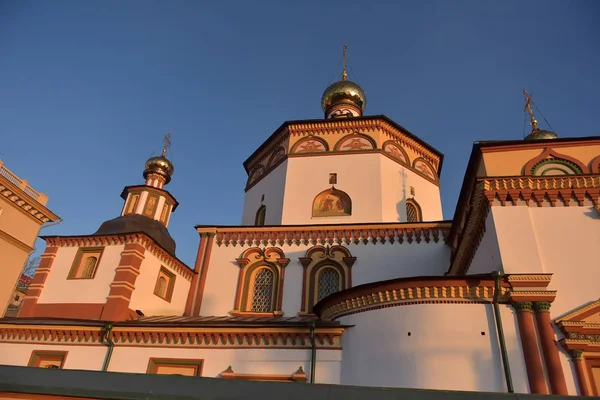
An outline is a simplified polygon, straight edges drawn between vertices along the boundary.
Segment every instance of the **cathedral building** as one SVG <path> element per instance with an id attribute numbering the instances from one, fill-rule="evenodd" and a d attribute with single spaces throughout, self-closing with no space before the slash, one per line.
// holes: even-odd
<path id="1" fill-rule="evenodd" d="M 600 395 L 600 271 L 596 249 L 600 241 L 600 137 L 564 138 L 539 128 L 531 107 L 531 95 L 525 97 L 533 131 L 523 140 L 476 142 L 473 146 L 453 220 L 443 220 L 439 187 L 444 154 L 384 115 L 365 115 L 366 95 L 362 88 L 348 79 L 345 68 L 340 81 L 328 86 L 322 96 L 323 118 L 284 122 L 243 164 L 248 176 L 241 226 L 196 225 L 200 241 L 194 266 L 179 261 L 168 227 L 179 202 L 167 189 L 175 168 L 166 156 L 171 136 L 167 136 L 162 155 L 148 159 L 143 173 L 145 184 L 124 187 L 121 215 L 102 223 L 95 232 L 83 235 L 43 237 L 47 247 L 17 317 L 0 319 L 0 364 L 61 369 L 199 376 L 224 379 L 320 383 L 363 386 L 572 395 Z"/>

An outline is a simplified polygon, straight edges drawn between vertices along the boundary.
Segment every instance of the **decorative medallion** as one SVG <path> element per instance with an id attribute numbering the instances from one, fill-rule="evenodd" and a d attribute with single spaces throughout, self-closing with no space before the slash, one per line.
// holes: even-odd
<path id="1" fill-rule="evenodd" d="M 371 150 L 376 148 L 374 140 L 370 137 L 364 134 L 358 133 L 355 133 L 348 135 L 338 141 L 335 147 L 335 151 L 352 151 Z"/>
<path id="2" fill-rule="evenodd" d="M 422 158 L 417 158 L 413 163 L 414 168 L 434 180 L 437 180 L 436 177 L 433 167 L 426 161 Z"/>
<path id="3" fill-rule="evenodd" d="M 384 143 L 383 148 L 384 152 L 391 155 L 394 158 L 405 164 L 409 164 L 409 160 L 406 153 L 398 144 L 393 141 L 388 141 Z"/>
<path id="4" fill-rule="evenodd" d="M 323 140 L 319 138 L 315 137 L 308 137 L 300 140 L 296 143 L 292 149 L 292 153 L 314 153 L 327 152 L 329 149 L 327 143 Z"/>

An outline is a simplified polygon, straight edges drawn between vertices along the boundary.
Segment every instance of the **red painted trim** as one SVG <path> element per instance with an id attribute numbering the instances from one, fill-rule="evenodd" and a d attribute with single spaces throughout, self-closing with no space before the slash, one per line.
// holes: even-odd
<path id="1" fill-rule="evenodd" d="M 523 168 L 523 175 L 527 176 L 531 176 L 532 172 L 532 168 L 539 162 L 550 156 L 572 162 L 578 166 L 581 170 L 584 175 L 589 172 L 586 166 L 579 160 L 569 156 L 563 154 L 557 153 L 552 147 L 547 147 L 541 154 L 527 162 Z"/>
<path id="2" fill-rule="evenodd" d="M 196 273 L 193 278 L 190 287 L 187 298 L 185 311 L 184 315 L 191 316 L 198 293 L 199 288 L 200 276 L 199 274 L 202 268 L 203 254 L 205 250 L 207 240 L 207 236 L 201 234 L 199 243 L 198 248 L 197 256 L 194 269 Z"/>
<path id="3" fill-rule="evenodd" d="M 328 143 L 323 139 L 319 137 L 315 136 L 311 136 L 300 139 L 291 147 L 290 154 L 297 153 L 307 153 L 311 154 L 314 153 L 318 153 L 329 152 L 330 151 Z M 297 152 L 298 147 L 304 143 L 304 142 L 314 140 L 321 143 L 324 147 L 325 149 L 324 151 L 306 152 Z"/>
<path id="4" fill-rule="evenodd" d="M 583 362 L 582 358 L 573 360 L 573 361 L 576 372 L 578 384 L 580 391 L 581 396 L 591 396 L 591 394 L 586 381 L 585 380 L 585 375 Z"/>
<path id="5" fill-rule="evenodd" d="M 530 390 L 534 394 L 549 394 L 544 375 L 541 358 L 536 337 L 532 312 L 523 310 L 517 312 L 518 326 L 522 344 L 522 348 L 524 357 Z"/>
<path id="6" fill-rule="evenodd" d="M 280 269 L 280 279 L 279 286 L 277 303 L 274 311 L 282 311 L 282 301 L 283 297 L 284 281 L 284 277 L 286 268 L 284 267 Z"/>
<path id="7" fill-rule="evenodd" d="M 202 265 L 202 269 L 200 273 L 199 288 L 196 301 L 194 307 L 192 311 L 192 315 L 199 316 L 200 314 L 203 297 L 204 288 L 205 288 L 208 271 L 210 264 L 210 257 L 215 238 L 215 236 L 209 236 L 207 242 L 207 246 L 204 255 Z"/>
<path id="8" fill-rule="evenodd" d="M 600 155 L 596 157 L 591 161 L 589 171 L 590 169 L 590 173 L 600 173 Z"/>
<path id="9" fill-rule="evenodd" d="M 302 291 L 302 292 L 301 312 L 306 312 L 306 295 L 307 275 L 307 271 L 308 267 L 303 267 L 303 272 Z"/>
<path id="10" fill-rule="evenodd" d="M 558 351 L 557 345 L 554 339 L 554 332 L 549 312 L 538 312 L 536 314 L 536 319 L 540 340 L 545 362 L 552 394 L 559 395 L 568 395 L 568 392 L 564 375 Z"/>
<path id="11" fill-rule="evenodd" d="M 30 285 L 42 285 L 44 284 L 51 269 L 55 257 L 58 251 L 58 247 L 48 246 L 48 244 L 44 252 L 41 256 L 41 261 L 31 282 Z M 34 286 L 29 288 L 28 292 L 23 301 L 18 314 L 19 317 L 31 317 L 35 316 L 35 310 L 39 295 L 41 294 L 42 289 Z"/>
<path id="12" fill-rule="evenodd" d="M 596 384 L 596 380 L 593 374 L 593 368 L 600 368 L 600 358 L 596 357 L 585 357 L 585 365 L 587 372 L 588 379 L 590 383 L 590 387 L 591 391 L 590 395 L 596 396 L 600 396 L 600 388 Z"/>

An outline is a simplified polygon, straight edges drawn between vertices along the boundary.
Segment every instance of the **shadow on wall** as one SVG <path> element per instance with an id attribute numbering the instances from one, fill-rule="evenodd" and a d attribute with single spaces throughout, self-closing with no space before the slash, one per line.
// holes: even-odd
<path id="1" fill-rule="evenodd" d="M 598 206 L 590 206 L 588 211 L 585 211 L 584 214 L 586 216 L 591 217 L 589 218 L 600 220 L 600 204 L 596 205 Z"/>
<path id="2" fill-rule="evenodd" d="M 397 222 L 402 222 L 407 220 L 406 213 L 406 202 L 407 198 L 406 189 L 406 172 L 403 168 L 399 174 L 400 176 L 399 181 L 399 185 L 402 190 L 402 197 L 396 205 L 397 217 Z"/>

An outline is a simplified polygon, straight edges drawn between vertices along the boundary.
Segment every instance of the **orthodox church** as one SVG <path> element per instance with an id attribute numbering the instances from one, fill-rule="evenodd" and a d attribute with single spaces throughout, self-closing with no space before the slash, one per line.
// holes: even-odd
<path id="1" fill-rule="evenodd" d="M 319 383 L 361 386 L 574 395 L 600 395 L 600 272 L 597 249 L 600 239 L 600 137 L 564 138 L 539 128 L 533 112 L 531 95 L 524 93 L 533 131 L 523 140 L 474 142 L 453 220 L 443 220 L 440 191 L 443 154 L 385 115 L 365 115 L 366 95 L 362 88 L 348 79 L 345 66 L 340 80 L 325 89 L 321 102 L 324 118 L 284 122 L 243 164 L 248 176 L 241 226 L 196 225 L 199 241 L 195 265 L 187 265 L 178 259 L 168 225 L 179 203 L 167 188 L 175 168 L 166 156 L 171 137 L 167 135 L 162 155 L 147 160 L 143 174 L 146 183 L 123 188 L 124 205 L 118 217 L 102 223 L 93 234 L 44 237 L 47 248 L 16 318 L 0 318 L 0 364 L 60 369 L 199 376 L 223 379 Z"/>

